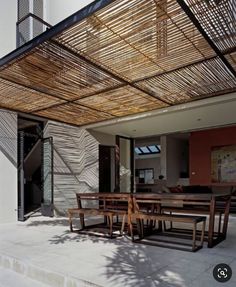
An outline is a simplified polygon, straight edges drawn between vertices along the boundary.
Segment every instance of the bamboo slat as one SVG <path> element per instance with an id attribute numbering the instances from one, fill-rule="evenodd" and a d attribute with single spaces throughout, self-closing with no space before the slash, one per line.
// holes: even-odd
<path id="1" fill-rule="evenodd" d="M 202 63 L 197 65 L 193 65 L 187 68 L 183 68 L 176 71 L 172 72 L 159 76 L 154 77 L 144 81 L 138 82 L 137 85 L 143 88 L 151 90 L 154 93 L 160 98 L 163 98 L 169 101 L 173 104 L 176 104 L 193 100 L 199 99 L 203 97 L 216 95 L 225 91 L 232 91 L 236 89 L 236 79 L 227 69 L 219 58 L 214 59 L 206 61 Z"/>
<path id="2" fill-rule="evenodd" d="M 65 50 L 48 41 L 38 47 L 24 58 L 23 58 L 11 65 L 0 70 L 0 76 L 31 88 L 35 88 L 42 92 L 44 92 L 62 99 L 70 100 L 77 99 L 88 94 L 102 91 L 105 89 L 118 86 L 120 82 L 114 79 L 107 74 L 97 69 Z"/>
<path id="3" fill-rule="evenodd" d="M 155 109 L 161 108 L 167 106 L 158 100 L 144 94 L 133 88 L 127 87 L 123 87 L 125 88 L 121 88 L 94 96 L 85 98 L 77 101 L 78 104 L 82 104 L 87 106 L 93 108 L 106 112 L 108 112 L 114 116 L 122 116 L 139 113 Z"/>
<path id="4" fill-rule="evenodd" d="M 112 118 L 112 116 L 110 116 L 106 113 L 99 112 L 95 112 L 95 111 L 80 105 L 75 104 L 71 103 L 73 104 L 65 104 L 60 106 L 49 108 L 48 109 L 33 113 L 33 114 L 55 120 L 62 121 L 73 124 L 78 125 L 82 125 L 95 122 L 100 121 L 106 120 Z"/>
<path id="5" fill-rule="evenodd" d="M 52 105 L 65 103 L 65 101 L 54 97 L 49 96 L 49 95 L 25 88 L 17 84 L 14 84 L 6 80 L 0 78 L 0 107 L 25 112 L 32 112 L 37 109 L 44 109 L 49 107 Z"/>
<path id="6" fill-rule="evenodd" d="M 174 0 L 149 1 L 145 0 L 118 0 L 109 6 L 109 13 L 107 13 L 107 8 L 103 9 L 87 19 L 68 29 L 54 40 L 62 43 L 76 52 L 85 55 L 91 60 L 97 63 L 130 81 L 136 80 L 143 77 L 143 75 L 151 75 L 171 70 L 192 63 L 194 58 L 195 61 L 201 60 L 214 55 L 214 53 L 203 37 Z"/>

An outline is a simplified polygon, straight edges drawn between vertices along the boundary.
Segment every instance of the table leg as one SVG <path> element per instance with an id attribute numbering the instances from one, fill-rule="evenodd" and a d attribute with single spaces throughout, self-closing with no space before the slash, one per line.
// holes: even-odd
<path id="1" fill-rule="evenodd" d="M 213 247 L 214 231 L 215 214 L 215 212 L 216 202 L 214 197 L 212 197 L 210 205 L 210 213 L 209 220 L 208 237 L 208 248 L 212 248 Z"/>
<path id="2" fill-rule="evenodd" d="M 202 248 L 204 243 L 204 239 L 205 229 L 206 221 L 204 220 L 202 224 L 202 229 L 201 238 L 200 245 Z"/>
<path id="3" fill-rule="evenodd" d="M 134 228 L 130 225 L 132 225 L 132 220 L 133 204 L 131 194 L 128 199 L 128 214 L 127 218 L 128 228 L 128 234 L 132 234 L 131 233 L 132 230 L 130 229 Z"/>
<path id="4" fill-rule="evenodd" d="M 162 222 L 160 219 L 158 222 L 158 231 L 161 232 L 162 232 L 162 228 L 163 230 L 162 226 Z M 157 214 L 161 214 L 161 204 L 157 204 Z"/>
<path id="5" fill-rule="evenodd" d="M 192 241 L 193 239 L 192 247 L 192 251 L 194 251 L 196 247 L 196 222 L 194 222 L 193 227 L 193 236 Z"/>
<path id="6" fill-rule="evenodd" d="M 223 235 L 225 239 L 226 238 L 228 225 L 229 216 L 231 201 L 231 197 L 228 197 L 226 203 L 224 215 L 223 231 Z"/>

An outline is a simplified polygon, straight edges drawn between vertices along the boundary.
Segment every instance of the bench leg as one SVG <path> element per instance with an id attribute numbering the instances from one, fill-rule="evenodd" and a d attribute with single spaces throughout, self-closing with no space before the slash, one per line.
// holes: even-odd
<path id="1" fill-rule="evenodd" d="M 132 219 L 129 215 L 129 220 L 128 218 L 129 222 L 129 226 L 131 238 L 134 243 L 134 240 L 133 227 Z"/>
<path id="2" fill-rule="evenodd" d="M 218 232 L 218 237 L 220 235 L 221 231 L 221 224 L 222 216 L 221 211 L 219 215 L 219 219 Z"/>
<path id="3" fill-rule="evenodd" d="M 139 239 L 142 239 L 142 232 L 141 219 L 136 219 L 137 227 L 138 231 Z"/>
<path id="4" fill-rule="evenodd" d="M 200 246 L 203 247 L 204 240 L 204 236 L 205 232 L 206 221 L 204 220 L 202 224 L 202 230 L 201 237 Z"/>
<path id="5" fill-rule="evenodd" d="M 126 219 L 126 214 L 124 214 L 123 217 L 122 222 L 121 231 L 120 232 L 122 236 L 124 232 L 125 223 Z"/>
<path id="6" fill-rule="evenodd" d="M 173 228 L 173 223 L 174 222 L 170 221 L 170 230 L 174 229 Z M 170 212 L 170 215 L 172 215 L 172 212 Z"/>
<path id="7" fill-rule="evenodd" d="M 163 219 L 163 223 L 164 231 L 166 231 L 167 230 L 166 225 L 165 219 L 164 221 Z"/>
<path id="8" fill-rule="evenodd" d="M 80 214 L 79 217 L 80 217 L 81 229 L 84 229 L 85 228 L 84 215 L 85 214 Z"/>
<path id="9" fill-rule="evenodd" d="M 166 224 L 166 223 L 167 222 L 163 220 L 163 225 L 164 231 L 172 230 L 173 226 L 173 222 L 171 221 L 169 221 L 170 226 L 168 230 Z M 170 212 L 170 216 L 172 213 L 173 212 Z"/>
<path id="10" fill-rule="evenodd" d="M 112 238 L 113 232 L 113 217 L 111 214 L 109 217 L 110 231 L 109 233 L 111 238 Z"/>
<path id="11" fill-rule="evenodd" d="M 140 222 L 141 224 L 141 238 L 144 238 L 144 221 L 142 218 Z M 152 224 L 152 223 L 151 222 L 151 224 Z"/>
<path id="12" fill-rule="evenodd" d="M 107 219 L 106 215 L 105 217 L 104 215 L 104 224 L 107 225 L 108 224 Z"/>
<path id="13" fill-rule="evenodd" d="M 196 221 L 193 225 L 193 239 L 192 237 L 193 241 L 192 246 L 192 250 L 193 252 L 196 248 Z"/>
<path id="14" fill-rule="evenodd" d="M 73 232 L 73 228 L 72 219 L 72 215 L 69 211 L 68 215 L 69 217 L 69 221 L 70 231 Z"/>
<path id="15" fill-rule="evenodd" d="M 141 239 L 145 238 L 144 237 L 144 220 L 142 219 L 137 219 L 137 227 L 140 240 Z"/>

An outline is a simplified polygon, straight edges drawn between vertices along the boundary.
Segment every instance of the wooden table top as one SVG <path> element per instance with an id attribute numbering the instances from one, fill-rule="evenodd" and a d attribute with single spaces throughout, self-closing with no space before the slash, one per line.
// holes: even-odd
<path id="1" fill-rule="evenodd" d="M 187 200 L 198 200 L 196 199 L 203 200 L 210 200 L 213 198 L 219 198 L 227 196 L 227 197 L 231 195 L 230 194 L 220 193 L 215 194 L 209 193 L 140 193 L 142 192 L 134 194 L 133 195 L 134 197 L 138 197 L 139 199 L 143 198 L 144 199 L 150 198 L 151 199 L 168 199 Z"/>
<path id="2" fill-rule="evenodd" d="M 187 200 L 211 200 L 212 198 L 216 198 L 229 197 L 231 193 L 225 194 L 227 193 L 219 193 L 215 194 L 211 193 L 144 193 L 141 192 L 132 194 L 128 193 L 76 193 L 82 197 L 87 197 L 114 198 L 119 198 L 124 197 L 122 198 L 127 198 L 130 196 L 146 199 L 150 198 L 151 199 L 166 199 Z"/>

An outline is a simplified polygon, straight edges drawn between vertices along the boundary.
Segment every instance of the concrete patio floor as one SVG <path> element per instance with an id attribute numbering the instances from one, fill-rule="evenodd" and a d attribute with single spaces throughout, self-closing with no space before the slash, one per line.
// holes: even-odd
<path id="1" fill-rule="evenodd" d="M 205 245 L 203 249 L 194 253 L 132 243 L 127 237 L 120 237 L 114 240 L 88 236 L 69 232 L 67 218 L 47 218 L 36 216 L 23 223 L 19 222 L 15 224 L 0 224 L 0 280 L 4 279 L 3 272 L 16 272 L 18 276 L 22 276 L 26 279 L 35 281 L 43 286 L 64 287 L 102 286 L 107 287 L 179 287 L 214 287 L 223 285 L 215 281 L 212 275 L 212 270 L 217 263 L 226 263 L 231 266 L 233 273 L 232 279 L 222 286 L 231 287 L 236 286 L 236 216 L 230 216 L 228 236 L 227 240 L 209 250 Z M 0 286 L 8 287 L 7 283 L 1 282 Z"/>

